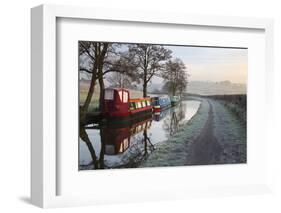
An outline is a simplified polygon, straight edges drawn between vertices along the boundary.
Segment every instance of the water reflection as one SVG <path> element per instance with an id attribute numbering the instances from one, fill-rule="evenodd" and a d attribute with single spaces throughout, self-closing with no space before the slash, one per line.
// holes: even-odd
<path id="1" fill-rule="evenodd" d="M 196 101 L 185 101 L 175 107 L 164 111 L 158 114 L 149 115 L 132 121 L 111 125 L 91 125 L 80 127 L 79 164 L 79 169 L 93 169 L 138 167 L 140 163 L 144 161 L 155 148 L 155 144 L 164 141 L 175 134 L 183 124 L 193 116 L 197 112 L 200 102 Z"/>
<path id="2" fill-rule="evenodd" d="M 80 136 L 81 140 L 85 143 L 91 156 L 91 161 L 86 164 L 80 164 L 80 169 L 87 169 L 91 168 L 96 169 L 110 168 L 131 167 L 135 167 L 141 162 L 154 150 L 154 146 L 151 141 L 146 131 L 151 127 L 152 121 L 152 114 L 134 121 L 111 125 L 101 126 L 80 127 Z M 91 130 L 98 131 L 100 136 L 100 141 L 95 141 L 90 141 L 88 134 Z M 100 146 L 99 157 L 97 157 L 97 151 L 92 144 L 96 144 L 96 142 L 99 142 Z M 104 156 L 109 156 L 106 166 L 104 160 Z M 111 156 L 112 160 L 109 160 Z"/>
<path id="3" fill-rule="evenodd" d="M 91 161 L 88 163 L 93 165 L 94 169 L 103 169 L 104 167 L 104 145 L 102 142 L 102 147 L 100 153 L 99 158 L 97 158 L 96 153 L 91 141 L 90 140 L 88 135 L 85 129 L 85 127 L 80 125 L 79 133 L 80 137 L 84 143 L 85 143 L 88 149 L 91 156 Z"/>
<path id="4" fill-rule="evenodd" d="M 109 125 L 101 127 L 100 130 L 101 140 L 105 145 L 105 154 L 110 155 L 115 155 L 120 154 L 124 152 L 130 147 L 131 143 L 131 139 L 133 136 L 143 132 L 144 141 L 145 140 L 147 140 L 148 136 L 147 138 L 146 130 L 150 128 L 152 120 L 151 115 L 150 116 L 142 118 L 144 120 L 141 120 L 133 122 L 121 124 L 118 126 L 113 126 Z"/>
<path id="5" fill-rule="evenodd" d="M 178 107 L 175 107 L 170 110 L 170 116 L 166 116 L 163 122 L 163 128 L 166 132 L 167 135 L 172 136 L 177 133 L 179 129 L 183 123 L 180 121 L 184 121 L 185 120 L 186 108 L 186 103 L 180 103 Z"/>

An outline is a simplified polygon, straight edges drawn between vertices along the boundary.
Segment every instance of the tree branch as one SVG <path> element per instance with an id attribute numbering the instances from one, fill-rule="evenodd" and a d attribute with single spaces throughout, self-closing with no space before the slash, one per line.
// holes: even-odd
<path id="1" fill-rule="evenodd" d="M 107 73 L 112 72 L 125 73 L 125 71 L 123 71 L 116 69 L 109 69 L 105 71 L 104 70 L 103 75 L 105 75 Z"/>
<path id="2" fill-rule="evenodd" d="M 153 70 L 153 71 L 150 75 L 146 82 L 148 83 L 155 74 L 155 70 Z"/>
<path id="3" fill-rule="evenodd" d="M 87 54 L 92 60 L 95 60 L 95 56 L 94 58 L 91 53 L 89 51 L 87 47 L 86 48 L 82 42 L 80 42 L 80 44 Z"/>
<path id="4" fill-rule="evenodd" d="M 78 70 L 83 71 L 84 71 L 88 73 L 93 74 L 93 72 L 88 69 L 84 68 L 81 68 Z"/>

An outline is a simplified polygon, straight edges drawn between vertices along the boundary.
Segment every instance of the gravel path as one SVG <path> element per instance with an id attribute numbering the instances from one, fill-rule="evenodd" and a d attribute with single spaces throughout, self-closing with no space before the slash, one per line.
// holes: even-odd
<path id="1" fill-rule="evenodd" d="M 208 101 L 209 107 L 208 118 L 200 134 L 195 140 L 190 147 L 190 155 L 187 156 L 186 163 L 188 165 L 198 165 L 215 164 L 220 162 L 220 158 L 222 151 L 223 153 L 223 149 L 221 146 L 218 142 L 214 134 L 214 118 L 213 107 L 210 102 L 211 101 Z"/>
<path id="2" fill-rule="evenodd" d="M 187 165 L 198 165 L 215 164 L 238 163 L 246 163 L 246 128 L 233 113 L 230 112 L 223 104 L 218 102 L 219 101 L 208 100 L 209 110 L 208 114 L 208 118 L 205 124 L 198 137 L 190 144 L 189 149 L 189 155 L 187 155 L 186 162 Z"/>

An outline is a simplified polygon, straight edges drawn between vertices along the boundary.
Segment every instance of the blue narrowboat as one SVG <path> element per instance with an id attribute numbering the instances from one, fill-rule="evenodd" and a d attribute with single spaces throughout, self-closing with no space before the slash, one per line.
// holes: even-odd
<path id="1" fill-rule="evenodd" d="M 160 112 L 160 111 L 171 107 L 171 102 L 169 97 L 163 96 L 164 97 L 160 96 L 162 97 L 153 97 L 152 99 L 153 111 L 156 112 Z"/>

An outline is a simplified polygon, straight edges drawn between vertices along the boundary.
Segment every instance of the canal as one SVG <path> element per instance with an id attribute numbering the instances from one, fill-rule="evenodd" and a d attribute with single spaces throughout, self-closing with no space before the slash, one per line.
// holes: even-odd
<path id="1" fill-rule="evenodd" d="M 165 143 L 165 141 L 177 133 L 181 126 L 190 120 L 197 112 L 200 105 L 200 101 L 190 100 L 180 102 L 177 106 L 161 112 L 146 116 L 132 122 L 128 122 L 117 125 L 106 125 L 101 126 L 91 125 L 86 126 L 79 132 L 83 131 L 85 138 L 89 140 L 86 142 L 80 138 L 79 141 L 79 169 L 84 170 L 110 168 L 127 168 L 138 167 L 157 147 L 161 143 Z"/>

